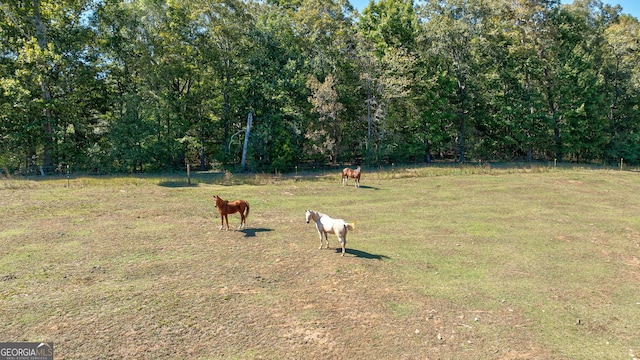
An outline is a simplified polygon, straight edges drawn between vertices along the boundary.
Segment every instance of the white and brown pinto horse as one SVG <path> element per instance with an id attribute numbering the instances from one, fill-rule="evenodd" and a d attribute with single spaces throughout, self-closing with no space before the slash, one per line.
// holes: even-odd
<path id="1" fill-rule="evenodd" d="M 350 177 L 354 179 L 355 183 L 355 187 L 360 187 L 361 168 L 359 165 L 355 170 L 350 168 L 344 168 L 342 172 L 342 182 L 343 186 L 348 184 L 348 180 Z"/>
<path id="2" fill-rule="evenodd" d="M 227 232 L 229 229 L 228 218 L 228 214 L 239 212 L 241 217 L 241 221 L 240 225 L 238 229 L 243 229 L 246 225 L 246 219 L 249 214 L 249 203 L 244 200 L 236 200 L 232 202 L 224 200 L 218 196 L 214 194 L 213 198 L 217 208 L 220 214 L 221 219 L 221 223 L 220 230 L 223 230 L 225 219 L 226 221 Z"/>
<path id="3" fill-rule="evenodd" d="M 341 219 L 334 219 L 325 214 L 311 210 L 306 210 L 305 213 L 307 224 L 312 220 L 315 222 L 320 239 L 320 245 L 319 249 L 323 249 L 323 234 L 326 241 L 326 248 L 329 249 L 328 233 L 332 233 L 336 234 L 341 245 L 342 249 L 342 257 L 345 253 L 346 239 L 348 230 L 354 230 L 356 223 L 347 223 Z"/>

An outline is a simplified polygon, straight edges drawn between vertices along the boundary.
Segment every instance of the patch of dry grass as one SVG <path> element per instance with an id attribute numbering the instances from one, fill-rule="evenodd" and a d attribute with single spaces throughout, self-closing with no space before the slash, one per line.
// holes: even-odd
<path id="1" fill-rule="evenodd" d="M 361 189 L 340 186 L 339 174 L 299 177 L 198 174 L 187 187 L 185 177 L 94 177 L 32 181 L 14 179 L 0 193 L 0 338 L 4 341 L 54 341 L 57 359 L 164 358 L 252 359 L 257 358 L 461 358 L 510 359 L 585 358 L 620 359 L 640 350 L 637 326 L 640 321 L 640 220 L 636 217 L 640 198 L 636 173 L 585 169 L 447 169 L 431 168 L 404 170 L 388 169 L 363 174 Z M 330 238 L 331 250 L 319 250 L 314 226 L 303 221 L 307 207 L 359 223 L 348 239 L 348 255 L 341 259 L 336 238 Z M 220 220 L 210 198 L 216 193 L 226 199 L 244 198 L 252 204 L 246 231 L 217 231 Z M 230 215 L 231 226 L 239 225 L 239 215 Z"/>

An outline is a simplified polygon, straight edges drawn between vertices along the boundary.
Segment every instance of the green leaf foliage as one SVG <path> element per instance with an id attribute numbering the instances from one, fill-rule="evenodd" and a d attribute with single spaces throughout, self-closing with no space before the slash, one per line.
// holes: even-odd
<path id="1" fill-rule="evenodd" d="M 2 1 L 0 11 L 0 169 L 14 173 L 81 171 L 103 173 L 178 170 L 191 163 L 193 169 L 238 169 L 249 112 L 254 119 L 249 141 L 247 169 L 257 172 L 287 172 L 300 167 L 442 161 L 563 161 L 614 164 L 640 164 L 640 23 L 618 7 L 591 0 L 562 4 L 557 0 L 511 0 L 372 1 L 360 14 L 347 0 L 274 0 L 268 1 L 202 0 L 189 1 L 43 0 L 30 2 Z"/>

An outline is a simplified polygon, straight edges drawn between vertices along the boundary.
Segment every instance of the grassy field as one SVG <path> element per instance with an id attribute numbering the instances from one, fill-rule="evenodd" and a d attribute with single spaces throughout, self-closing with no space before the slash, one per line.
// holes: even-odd
<path id="1" fill-rule="evenodd" d="M 57 359 L 628 359 L 640 357 L 640 175 L 636 172 L 585 169 L 460 167 L 446 168 L 428 167 L 363 173 L 361 188 L 341 187 L 338 174 L 314 174 L 298 177 L 196 175 L 189 186 L 182 177 L 87 177 L 39 180 L 0 179 L 0 341 L 54 341 Z M 345 258 L 339 256 L 336 236 L 330 237 L 331 250 L 318 250 L 319 240 L 313 225 L 304 223 L 304 210 L 308 208 L 358 223 L 355 231 L 349 233 Z M 228 200 L 243 198 L 252 205 L 246 230 L 219 231 L 220 220 L 211 200 L 214 193 Z M 229 218 L 232 228 L 240 223 L 236 213 Z"/>

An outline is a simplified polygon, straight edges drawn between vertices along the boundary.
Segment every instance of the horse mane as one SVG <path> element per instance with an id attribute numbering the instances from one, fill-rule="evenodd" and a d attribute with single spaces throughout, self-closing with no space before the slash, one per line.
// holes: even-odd
<path id="1" fill-rule="evenodd" d="M 305 210 L 313 214 L 318 218 L 315 220 L 319 220 L 322 216 L 329 216 L 325 214 L 318 211 L 313 210 L 309 209 L 310 210 Z"/>

